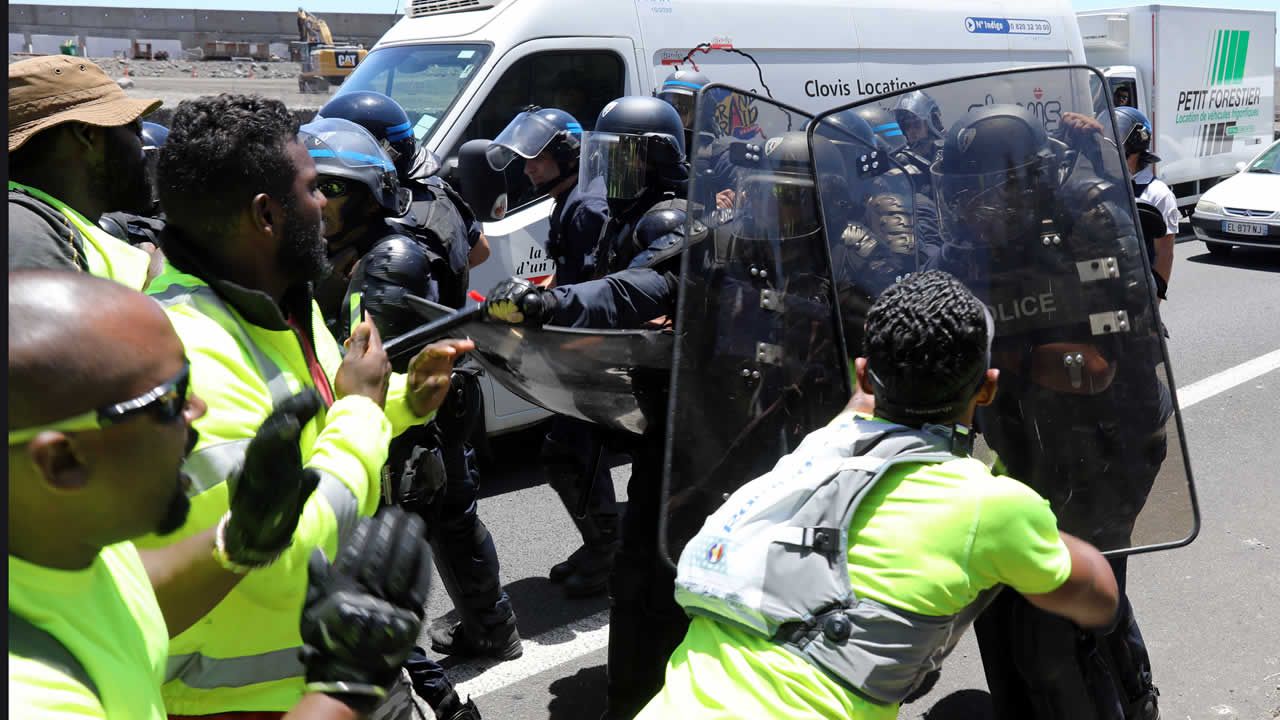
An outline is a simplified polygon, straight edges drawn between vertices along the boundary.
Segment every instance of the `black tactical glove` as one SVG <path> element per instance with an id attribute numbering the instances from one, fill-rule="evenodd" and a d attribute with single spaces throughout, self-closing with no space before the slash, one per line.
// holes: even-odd
<path id="1" fill-rule="evenodd" d="M 315 471 L 303 467 L 299 439 L 302 429 L 322 408 L 322 400 L 315 390 L 309 389 L 282 402 L 262 424 L 248 446 L 243 467 L 229 479 L 230 510 L 218 532 L 218 547 L 221 559 L 233 569 L 241 570 L 269 564 L 290 545 L 304 505 L 320 481 Z"/>
<path id="2" fill-rule="evenodd" d="M 362 520 L 331 567 L 318 549 L 310 559 L 308 588 L 300 626 L 304 647 L 300 655 L 306 667 L 306 691 L 331 694 L 359 712 L 369 712 L 386 694 L 413 648 L 421 628 L 425 604 L 429 590 L 431 556 L 422 519 L 392 506 L 381 510 L 375 518 Z"/>
<path id="3" fill-rule="evenodd" d="M 540 326 L 548 322 L 560 304 L 552 291 L 534 285 L 526 279 L 513 277 L 499 283 L 489 294 L 485 303 L 485 313 L 490 319 L 515 325 Z"/>

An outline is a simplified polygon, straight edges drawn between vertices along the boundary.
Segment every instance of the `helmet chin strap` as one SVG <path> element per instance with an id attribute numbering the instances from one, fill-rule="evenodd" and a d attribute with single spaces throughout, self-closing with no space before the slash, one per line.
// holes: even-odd
<path id="1" fill-rule="evenodd" d="M 535 191 L 540 195 L 545 194 L 553 194 L 553 191 L 558 190 L 562 192 L 573 186 L 570 180 L 577 182 L 577 168 L 573 168 L 571 172 L 567 172 L 557 164 L 559 172 L 555 177 L 543 183 L 538 184 L 534 186 Z"/>

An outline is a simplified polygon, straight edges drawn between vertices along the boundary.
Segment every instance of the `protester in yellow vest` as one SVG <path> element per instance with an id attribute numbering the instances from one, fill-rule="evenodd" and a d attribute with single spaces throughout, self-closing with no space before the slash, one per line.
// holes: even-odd
<path id="1" fill-rule="evenodd" d="M 106 211 L 143 212 L 151 205 L 142 151 L 140 118 L 160 107 L 160 100 L 129 98 L 102 69 L 87 59 L 65 56 L 47 56 L 23 60 L 9 65 L 8 110 L 10 269 L 36 268 L 82 270 L 141 290 L 160 269 L 161 256 L 134 248 L 97 227 L 97 219 Z"/>
<path id="2" fill-rule="evenodd" d="M 118 718 L 164 720 L 166 713 L 160 692 L 170 635 L 192 624 L 244 577 L 230 568 L 270 558 L 289 542 L 306 498 L 318 479 L 302 467 L 297 435 L 320 404 L 310 392 L 290 399 L 264 423 L 251 444 L 224 524 L 161 550 L 139 552 L 129 540 L 146 532 L 169 533 L 182 524 L 190 507 L 180 466 L 196 437 L 191 425 L 207 408 L 190 387 L 190 366 L 182 345 L 159 306 L 134 290 L 83 274 L 54 271 L 21 271 L 9 274 L 8 467 L 9 716 L 17 718 Z M 308 694 L 290 713 L 290 718 L 354 718 L 382 696 L 420 631 L 429 574 L 429 553 L 417 518 L 394 514 L 366 522 L 333 569 L 321 557 L 313 558 L 301 632 L 306 639 Z"/>
<path id="3" fill-rule="evenodd" d="M 191 361 L 194 387 L 211 410 L 195 424 L 201 440 L 185 467 L 193 479 L 192 512 L 186 525 L 172 536 L 141 541 L 142 546 L 166 545 L 216 525 L 227 510 L 228 482 L 255 429 L 282 399 L 309 387 L 320 393 L 327 407 L 301 434 L 303 463 L 320 474 L 319 487 L 305 508 L 291 548 L 270 567 L 248 576 L 215 610 L 172 642 L 164 695 L 169 716 L 212 716 L 243 711 L 284 712 L 302 696 L 305 670 L 297 657 L 301 642 L 296 620 L 306 589 L 306 569 L 311 549 L 320 548 L 331 558 L 351 534 L 358 517 L 371 515 L 379 504 L 381 473 L 392 436 L 429 419 L 446 396 L 453 360 L 474 345 L 468 341 L 447 341 L 428 347 L 410 362 L 407 375 L 393 374 L 373 323 L 363 322 L 352 335 L 344 355 L 327 329 L 313 297 L 311 281 L 328 271 L 325 242 L 320 233 L 324 197 L 317 191 L 315 163 L 297 139 L 298 122 L 280 101 L 253 96 L 223 95 L 180 103 L 158 161 L 160 200 L 169 220 L 161 238 L 168 265 L 148 291 L 165 306 Z"/>

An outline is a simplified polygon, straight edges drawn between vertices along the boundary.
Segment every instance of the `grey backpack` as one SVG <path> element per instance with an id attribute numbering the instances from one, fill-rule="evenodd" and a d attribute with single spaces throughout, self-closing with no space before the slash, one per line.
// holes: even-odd
<path id="1" fill-rule="evenodd" d="M 899 464 L 940 463 L 954 460 L 952 427 L 927 427 L 923 431 L 883 422 L 863 420 L 849 414 L 808 435 L 795 451 L 781 459 L 773 470 L 738 489 L 707 521 L 679 557 L 675 598 L 690 615 L 705 615 L 775 641 L 801 656 L 846 687 L 876 702 L 901 702 L 942 660 L 986 602 L 982 598 L 957 615 L 940 617 L 919 615 L 855 596 L 850 583 L 847 562 L 849 525 L 861 501 L 887 471 Z"/>

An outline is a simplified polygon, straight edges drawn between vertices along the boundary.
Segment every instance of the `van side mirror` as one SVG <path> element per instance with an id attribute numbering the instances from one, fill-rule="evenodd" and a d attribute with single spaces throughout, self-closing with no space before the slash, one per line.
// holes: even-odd
<path id="1" fill-rule="evenodd" d="M 485 154 L 492 141 L 486 139 L 475 139 L 466 142 L 459 149 L 457 157 L 446 160 L 445 166 L 458 181 L 454 185 L 463 198 L 471 207 L 477 218 L 483 222 L 491 222 L 502 219 L 508 207 L 506 179 L 503 172 L 493 170 Z"/>
<path id="2" fill-rule="evenodd" d="M 1234 164 L 1234 168 L 1236 172 L 1243 172 L 1247 166 L 1247 163 L 1244 161 L 1239 161 Z"/>

